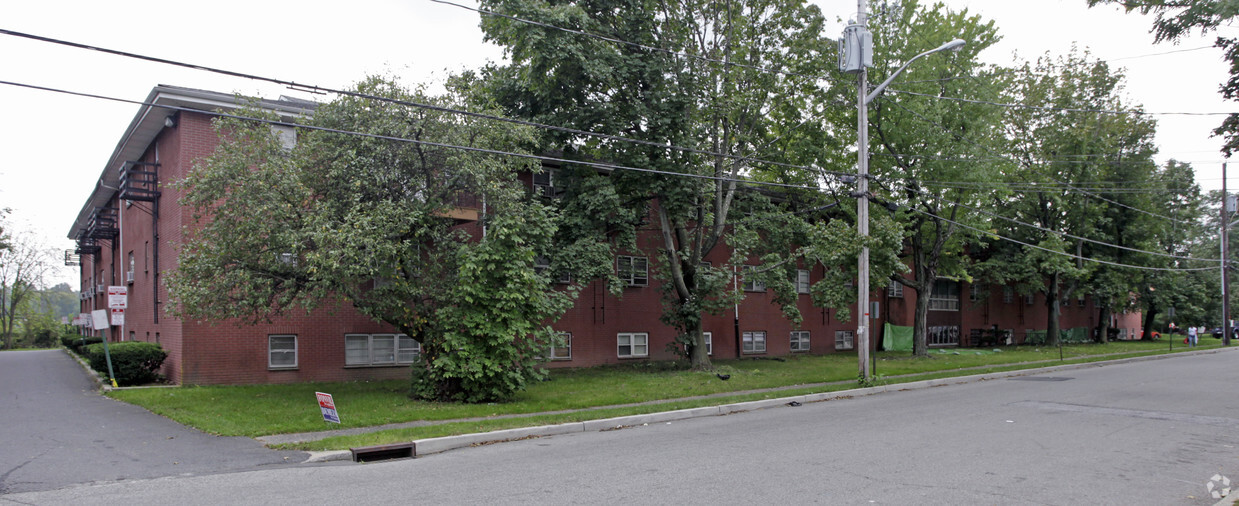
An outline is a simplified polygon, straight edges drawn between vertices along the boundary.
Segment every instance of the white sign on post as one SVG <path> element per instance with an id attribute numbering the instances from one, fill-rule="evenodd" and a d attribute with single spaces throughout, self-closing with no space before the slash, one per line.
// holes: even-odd
<path id="1" fill-rule="evenodd" d="M 110 309 L 111 317 L 111 326 L 124 326 L 124 315 L 125 309 L 117 308 Z"/>
<path id="2" fill-rule="evenodd" d="M 100 309 L 91 312 L 91 317 L 92 329 L 105 329 L 109 327 L 108 322 L 109 317 L 108 310 Z"/>
<path id="3" fill-rule="evenodd" d="M 108 307 L 111 309 L 127 309 L 127 286 L 109 286 L 107 290 L 108 300 Z"/>

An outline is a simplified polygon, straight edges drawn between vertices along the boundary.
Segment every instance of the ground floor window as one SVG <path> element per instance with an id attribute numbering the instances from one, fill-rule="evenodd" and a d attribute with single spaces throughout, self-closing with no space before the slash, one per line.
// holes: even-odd
<path id="1" fill-rule="evenodd" d="M 567 361 L 572 359 L 571 347 L 572 341 L 572 334 L 567 332 L 561 332 L 556 335 L 556 340 L 551 344 L 548 356 L 550 360 L 561 361 Z"/>
<path id="2" fill-rule="evenodd" d="M 792 331 L 790 335 L 790 350 L 793 352 L 807 352 L 810 348 L 810 335 L 809 331 Z"/>
<path id="3" fill-rule="evenodd" d="M 762 331 L 751 331 L 749 332 L 743 332 L 742 336 L 743 350 L 744 353 L 766 353 L 766 332 Z"/>
<path id="4" fill-rule="evenodd" d="M 854 331 L 850 330 L 837 330 L 835 333 L 835 350 L 850 350 L 854 349 Z"/>
<path id="5" fill-rule="evenodd" d="M 706 347 L 707 355 L 712 355 L 712 332 L 703 332 L 703 339 Z"/>
<path id="6" fill-rule="evenodd" d="M 269 361 L 269 368 L 274 369 L 291 369 L 297 367 L 297 339 L 296 335 L 269 335 L 269 345 L 268 349 Z"/>
<path id="7" fill-rule="evenodd" d="M 410 364 L 416 361 L 420 355 L 420 343 L 405 334 L 347 334 L 345 338 L 345 365 L 352 366 L 389 365 Z"/>
<path id="8" fill-rule="evenodd" d="M 621 358 L 648 357 L 648 333 L 621 333 L 617 335 L 617 356 Z"/>

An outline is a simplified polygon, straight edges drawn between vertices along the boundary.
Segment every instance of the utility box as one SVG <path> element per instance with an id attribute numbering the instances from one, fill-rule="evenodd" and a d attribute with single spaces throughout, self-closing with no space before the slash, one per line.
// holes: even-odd
<path id="1" fill-rule="evenodd" d="M 852 24 L 844 28 L 843 36 L 838 41 L 839 69 L 844 72 L 853 74 L 858 73 L 862 70 L 873 66 L 872 41 L 872 35 L 864 25 Z"/>

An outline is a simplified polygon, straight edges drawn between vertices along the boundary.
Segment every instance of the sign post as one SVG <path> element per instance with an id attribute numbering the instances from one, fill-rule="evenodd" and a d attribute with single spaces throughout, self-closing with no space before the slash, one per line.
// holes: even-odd
<path id="1" fill-rule="evenodd" d="M 94 329 L 108 329 L 108 310 L 99 309 L 92 311 L 91 316 Z M 115 379 L 112 363 L 110 359 L 110 351 L 108 345 L 108 339 L 105 332 L 102 342 L 105 353 L 105 358 L 107 365 L 110 380 L 113 387 L 118 387 L 117 383 Z"/>
<path id="2" fill-rule="evenodd" d="M 316 396 L 319 404 L 322 415 L 325 421 L 339 424 L 341 422 L 332 397 L 329 393 L 316 392 Z"/>

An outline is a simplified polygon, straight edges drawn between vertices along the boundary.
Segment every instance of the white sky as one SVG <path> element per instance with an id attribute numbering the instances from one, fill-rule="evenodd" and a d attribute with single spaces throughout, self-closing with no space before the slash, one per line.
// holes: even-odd
<path id="1" fill-rule="evenodd" d="M 407 84 L 426 82 L 447 71 L 473 67 L 502 56 L 499 48 L 482 43 L 477 13 L 424 0 L 360 0 L 352 2 L 305 0 L 294 2 L 219 0 L 207 3 L 185 3 L 162 0 L 43 0 L 0 2 L 0 28 L 174 60 L 328 87 L 342 88 L 369 73 L 397 74 Z M 1154 56 L 1145 55 L 1210 46 L 1212 38 L 1196 37 L 1177 46 L 1152 44 L 1151 18 L 1109 7 L 1087 9 L 1085 0 L 945 0 L 946 4 L 994 19 L 1003 40 L 982 57 L 992 63 L 1011 63 L 1013 50 L 1026 59 L 1046 53 L 1064 54 L 1074 42 L 1097 57 L 1128 69 L 1128 97 L 1151 112 L 1233 112 L 1239 104 L 1224 102 L 1216 91 L 1227 75 L 1221 51 L 1213 48 Z M 12 207 L 11 224 L 39 232 L 50 246 L 70 250 L 74 244 L 66 238 L 73 221 L 138 106 L 0 85 L 0 207 Z M 0 80 L 64 89 L 132 100 L 143 100 L 154 85 L 164 84 L 274 98 L 283 95 L 314 98 L 303 93 L 246 80 L 0 35 Z M 1221 141 L 1209 135 L 1222 116 L 1157 116 L 1160 161 L 1170 158 L 1191 162 L 1204 189 L 1221 188 Z M 829 19 L 855 17 L 856 0 L 814 0 Z M 1222 35 L 1239 36 L 1239 26 L 1223 27 Z M 1233 164 L 1230 187 L 1235 189 L 1239 164 Z M 61 278 L 70 282 L 74 273 L 66 268 Z"/>

